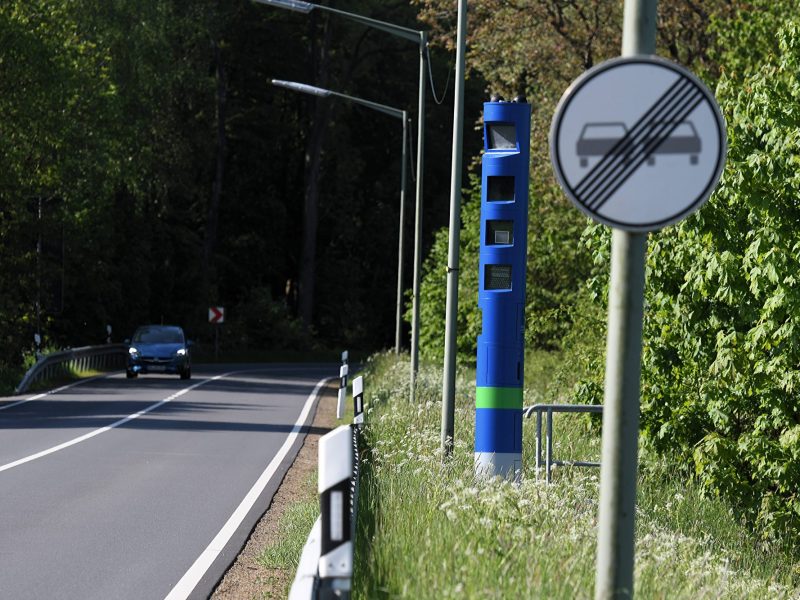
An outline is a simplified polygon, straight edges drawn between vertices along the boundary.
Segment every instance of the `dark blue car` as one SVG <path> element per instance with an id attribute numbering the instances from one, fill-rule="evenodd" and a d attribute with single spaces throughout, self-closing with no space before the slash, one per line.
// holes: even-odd
<path id="1" fill-rule="evenodd" d="M 186 340 L 183 330 L 177 326 L 155 325 L 148 325 L 137 328 L 129 344 L 126 374 L 128 378 L 136 378 L 139 374 L 156 373 L 179 374 L 181 379 L 189 379 L 191 375 L 191 368 L 190 343 Z"/>

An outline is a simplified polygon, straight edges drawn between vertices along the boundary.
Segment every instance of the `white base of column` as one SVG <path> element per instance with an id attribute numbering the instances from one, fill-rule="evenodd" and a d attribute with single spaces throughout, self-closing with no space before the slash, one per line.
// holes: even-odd
<path id="1" fill-rule="evenodd" d="M 521 477 L 522 463 L 522 457 L 521 453 L 501 453 L 475 452 L 474 456 L 475 472 L 477 476 L 488 478 L 499 476 L 518 483 Z"/>

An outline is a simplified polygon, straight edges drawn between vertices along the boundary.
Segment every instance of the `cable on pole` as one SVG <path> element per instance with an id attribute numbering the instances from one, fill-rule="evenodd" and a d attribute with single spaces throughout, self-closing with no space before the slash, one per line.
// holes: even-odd
<path id="1" fill-rule="evenodd" d="M 430 85 L 431 90 L 434 100 L 437 105 L 441 105 L 443 103 L 446 96 L 453 71 L 453 64 L 448 70 L 448 75 L 443 93 L 441 99 L 438 98 L 435 89 L 432 71 L 429 45 L 426 44 L 427 63 Z"/>

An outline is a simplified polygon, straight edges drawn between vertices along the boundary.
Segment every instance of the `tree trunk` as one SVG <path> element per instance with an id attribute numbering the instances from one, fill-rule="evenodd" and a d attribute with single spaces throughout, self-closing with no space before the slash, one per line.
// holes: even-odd
<path id="1" fill-rule="evenodd" d="M 310 331 L 313 323 L 315 268 L 315 260 L 317 241 L 319 184 L 322 150 L 333 103 L 327 99 L 314 97 L 314 110 L 309 138 L 306 146 L 305 159 L 305 179 L 303 241 L 300 264 L 298 298 L 298 313 L 306 330 Z M 326 21 L 324 40 L 318 57 L 318 66 L 315 70 L 315 85 L 326 87 L 329 78 L 328 53 L 331 36 L 330 28 Z"/>
<path id="2" fill-rule="evenodd" d="M 207 216 L 202 258 L 203 288 L 206 295 L 210 295 L 210 286 L 212 279 L 212 258 L 216 247 L 219 215 L 219 209 L 223 185 L 226 144 L 226 117 L 227 81 L 224 63 L 218 43 L 213 40 L 214 59 L 216 67 L 217 91 L 216 97 L 217 121 L 217 147 L 215 173 Z M 217 302 L 217 298 L 207 297 L 208 302 Z"/>

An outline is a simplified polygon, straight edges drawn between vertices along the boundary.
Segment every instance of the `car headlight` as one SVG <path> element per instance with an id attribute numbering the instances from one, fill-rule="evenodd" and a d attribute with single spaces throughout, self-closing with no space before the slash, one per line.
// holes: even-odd
<path id="1" fill-rule="evenodd" d="M 177 356 L 182 356 L 186 355 L 187 351 L 185 348 L 180 348 L 182 349 L 178 349 L 176 353 Z"/>
<path id="2" fill-rule="evenodd" d="M 138 349 L 134 347 L 130 347 L 128 351 L 131 356 L 138 354 Z"/>

